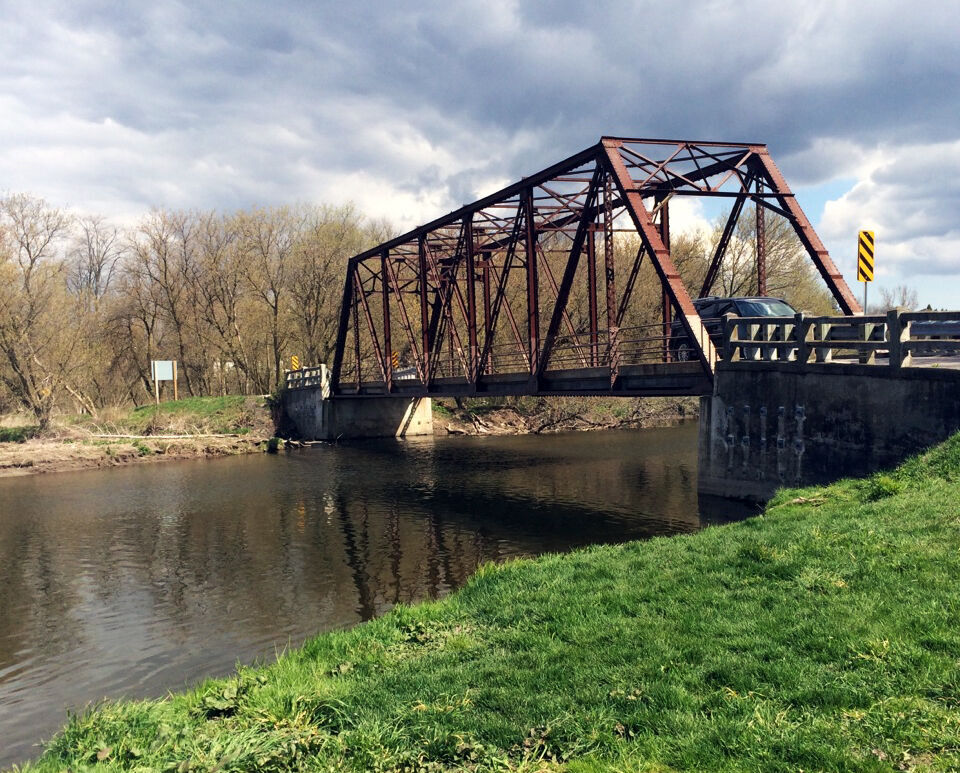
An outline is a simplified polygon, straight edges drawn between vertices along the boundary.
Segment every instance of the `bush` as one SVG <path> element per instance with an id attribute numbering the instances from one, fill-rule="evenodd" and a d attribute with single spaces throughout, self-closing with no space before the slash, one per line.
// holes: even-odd
<path id="1" fill-rule="evenodd" d="M 18 426 L 16 427 L 0 427 L 0 442 L 24 443 L 29 439 L 35 437 L 39 431 L 39 426 Z"/>
<path id="2" fill-rule="evenodd" d="M 903 488 L 903 483 L 886 474 L 879 473 L 872 476 L 865 481 L 864 486 L 865 494 L 867 501 L 877 501 L 900 493 Z"/>

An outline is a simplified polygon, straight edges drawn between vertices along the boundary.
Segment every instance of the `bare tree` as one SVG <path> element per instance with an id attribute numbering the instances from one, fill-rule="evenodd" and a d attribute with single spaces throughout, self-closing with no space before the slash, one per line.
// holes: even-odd
<path id="1" fill-rule="evenodd" d="M 75 351 L 79 330 L 64 314 L 69 312 L 66 291 L 66 265 L 58 247 L 67 236 L 72 222 L 65 213 L 49 206 L 41 199 L 19 194 L 0 200 L 0 351 L 4 359 L 0 378 L 21 405 L 33 413 L 41 427 L 46 427 L 60 390 L 70 388 L 68 380 L 75 364 Z"/>
<path id="2" fill-rule="evenodd" d="M 266 312 L 269 336 L 271 384 L 279 384 L 283 359 L 283 348 L 286 341 L 286 297 L 288 289 L 288 275 L 300 224 L 300 215 L 287 207 L 275 209 L 261 209 L 239 217 L 244 273 L 253 295 Z"/>
<path id="3" fill-rule="evenodd" d="M 878 306 L 870 308 L 879 313 L 895 308 L 905 308 L 909 310 L 914 310 L 918 308 L 919 304 L 918 294 L 916 290 L 904 284 L 900 284 L 890 288 L 884 287 L 880 288 L 880 298 Z"/>
<path id="4" fill-rule="evenodd" d="M 77 222 L 77 233 L 70 256 L 71 261 L 68 279 L 68 286 L 75 294 L 88 296 L 96 306 L 108 291 L 123 252 L 123 248 L 118 228 L 107 223 L 102 217 L 94 215 L 80 218 Z"/>

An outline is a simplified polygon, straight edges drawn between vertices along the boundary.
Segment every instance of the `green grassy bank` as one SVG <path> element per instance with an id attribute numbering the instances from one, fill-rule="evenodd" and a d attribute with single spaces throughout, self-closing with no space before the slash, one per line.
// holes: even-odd
<path id="1" fill-rule="evenodd" d="M 240 668 L 232 678 L 207 682 L 191 692 L 160 701 L 111 703 L 72 721 L 31 770 L 404 770 L 869 771 L 960 770 L 960 444 L 960 436 L 892 473 L 826 487 L 782 492 L 762 517 L 694 534 L 483 568 L 462 591 L 442 602 L 399 608 L 384 618 L 348 631 L 322 635 L 263 669 Z"/>

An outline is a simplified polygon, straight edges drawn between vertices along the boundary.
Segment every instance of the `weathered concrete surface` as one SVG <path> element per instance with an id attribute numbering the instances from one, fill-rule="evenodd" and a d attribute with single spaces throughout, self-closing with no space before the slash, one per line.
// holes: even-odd
<path id="1" fill-rule="evenodd" d="M 323 399 L 321 389 L 295 389 L 284 392 L 282 410 L 302 439 L 322 440 L 429 435 L 433 433 L 433 423 L 431 399 L 414 399 L 397 397 L 387 398 L 345 398 Z"/>
<path id="2" fill-rule="evenodd" d="M 738 362 L 718 364 L 713 397 L 701 397 L 699 457 L 699 489 L 701 493 L 765 501 L 780 487 L 828 483 L 842 477 L 865 475 L 894 466 L 913 454 L 938 443 L 960 428 L 960 371 L 923 368 L 892 369 L 881 366 Z"/>

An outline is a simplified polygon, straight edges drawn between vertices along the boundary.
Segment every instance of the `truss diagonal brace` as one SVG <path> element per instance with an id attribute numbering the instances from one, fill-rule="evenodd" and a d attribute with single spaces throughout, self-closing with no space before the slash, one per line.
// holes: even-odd
<path id="1" fill-rule="evenodd" d="M 717 245 L 712 259 L 700 290 L 698 297 L 703 297 L 708 295 L 715 281 L 721 263 L 746 199 L 745 195 L 739 195 L 735 201 Z"/>
<path id="2" fill-rule="evenodd" d="M 659 232 L 644 205 L 641 196 L 633 187 L 633 181 L 619 151 L 619 141 L 604 139 L 603 143 L 610 172 L 661 281 L 663 288 L 674 307 L 680 312 L 679 320 L 690 341 L 694 342 L 702 365 L 712 377 L 716 360 L 716 352 L 686 290 Z"/>
<path id="3" fill-rule="evenodd" d="M 538 365 L 538 375 L 542 374 L 548 364 L 564 313 L 568 303 L 570 293 L 583 248 L 592 220 L 592 215 L 597 198 L 598 189 L 603 175 L 599 163 L 592 180 L 588 197 L 583 207 L 582 214 L 559 288 L 552 316 L 549 325 L 542 353 Z"/>
<path id="4" fill-rule="evenodd" d="M 789 218 L 799 238 L 845 314 L 853 314 L 862 313 L 862 309 L 796 200 L 780 171 L 764 147 L 755 154 L 763 168 L 763 173 L 769 185 L 778 196 L 779 203 L 789 214 Z"/>

